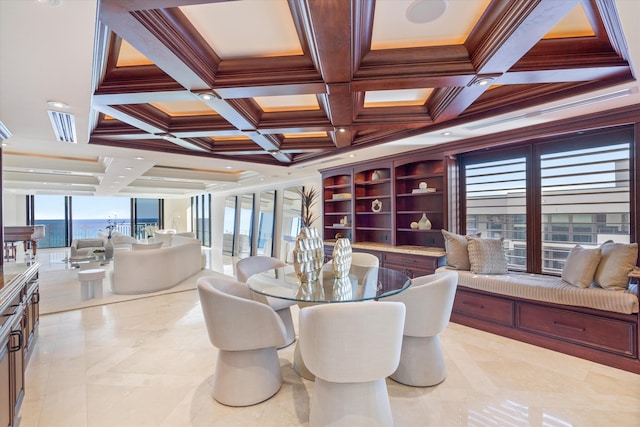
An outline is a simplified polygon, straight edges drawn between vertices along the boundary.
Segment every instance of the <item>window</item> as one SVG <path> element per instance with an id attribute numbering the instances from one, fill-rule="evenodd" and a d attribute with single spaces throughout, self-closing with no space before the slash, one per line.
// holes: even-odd
<path id="1" fill-rule="evenodd" d="M 465 196 L 466 214 L 466 227 L 467 233 L 476 233 L 480 232 L 483 237 L 496 238 L 504 238 L 504 246 L 507 254 L 508 268 L 516 270 L 526 270 L 526 258 L 521 255 L 526 252 L 526 158 L 519 154 L 498 160 L 471 162 L 465 164 L 464 168 L 466 188 Z"/>
<path id="2" fill-rule="evenodd" d="M 205 194 L 197 196 L 191 198 L 192 219 L 193 231 L 196 237 L 201 241 L 203 246 L 210 247 L 211 241 L 210 223 L 211 203 L 211 194 Z"/>
<path id="3" fill-rule="evenodd" d="M 601 131 L 549 141 L 524 144 L 516 148 L 472 153 L 460 156 L 463 203 L 461 217 L 465 219 L 467 233 L 482 232 L 483 237 L 504 237 L 509 269 L 540 273 L 560 274 L 569 251 L 577 244 L 587 247 L 596 247 L 608 240 L 628 244 L 631 239 L 631 149 L 633 130 L 629 128 Z"/>
<path id="4" fill-rule="evenodd" d="M 72 200 L 72 239 L 98 238 L 101 232 L 106 234 L 106 228 L 109 224 L 109 219 L 116 227 L 114 231 L 130 236 L 131 219 L 130 221 L 130 199 L 121 197 L 104 197 L 82 196 L 74 196 Z"/>
<path id="5" fill-rule="evenodd" d="M 33 224 L 38 225 L 45 225 L 45 236 L 38 241 L 38 247 L 43 248 L 50 248 L 65 247 L 70 245 L 68 209 L 69 198 L 65 196 L 49 195 L 35 195 L 26 197 L 30 205 L 29 214 L 33 216 Z"/>
<path id="6" fill-rule="evenodd" d="M 629 221 L 630 199 L 630 142 L 603 145 L 603 141 L 599 141 L 596 147 L 592 138 L 585 138 L 584 147 L 575 147 L 559 151 L 557 146 L 552 152 L 540 154 L 540 176 L 541 194 L 540 203 L 542 215 L 542 271 L 549 273 L 560 273 L 568 252 L 576 243 L 586 247 L 595 247 L 608 240 L 624 243 L 629 243 L 630 226 Z"/>
<path id="7" fill-rule="evenodd" d="M 134 225 L 134 236 L 138 239 L 144 239 L 153 237 L 153 231 L 163 226 L 162 215 L 164 208 L 164 199 L 159 199 L 135 198 L 133 200 L 135 224 Z"/>

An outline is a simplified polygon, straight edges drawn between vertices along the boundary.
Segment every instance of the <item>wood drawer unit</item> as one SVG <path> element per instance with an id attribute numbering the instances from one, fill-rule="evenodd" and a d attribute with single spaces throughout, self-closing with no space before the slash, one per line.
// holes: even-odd
<path id="1" fill-rule="evenodd" d="M 458 288 L 456 292 L 453 308 L 453 312 L 465 316 L 477 318 L 511 327 L 515 327 L 514 316 L 514 309 L 515 301 L 492 296 L 487 296 L 472 292 L 468 292 Z"/>
<path id="2" fill-rule="evenodd" d="M 637 344 L 636 340 L 638 335 L 637 326 L 633 323 L 582 313 L 524 303 L 520 303 L 517 318 L 518 322 L 517 327 L 520 329 L 587 346 L 610 352 L 632 357 L 637 357 Z"/>
<path id="3" fill-rule="evenodd" d="M 433 257 L 403 253 L 385 252 L 383 256 L 382 263 L 384 267 L 393 269 L 405 272 L 410 278 L 418 277 L 424 275 L 433 274 L 435 271 L 444 261 L 444 257 Z"/>

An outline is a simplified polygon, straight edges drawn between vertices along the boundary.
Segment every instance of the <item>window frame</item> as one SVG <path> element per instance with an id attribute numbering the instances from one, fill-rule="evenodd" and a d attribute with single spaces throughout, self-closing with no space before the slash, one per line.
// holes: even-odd
<path id="1" fill-rule="evenodd" d="M 635 127 L 629 126 L 619 126 L 621 127 L 599 129 L 587 132 L 576 132 L 572 134 L 525 141 L 510 145 L 504 145 L 493 148 L 484 147 L 480 150 L 466 152 L 457 154 L 458 161 L 459 227 L 462 234 L 467 234 L 466 178 L 465 173 L 467 165 L 478 163 L 503 160 L 518 156 L 524 156 L 526 160 L 526 231 L 527 252 L 526 257 L 527 272 L 542 274 L 543 261 L 542 228 L 541 179 L 541 155 L 571 150 L 620 144 L 622 142 L 629 144 L 629 166 L 630 172 L 629 193 L 629 242 L 637 242 L 636 222 L 638 201 L 636 195 L 637 189 L 635 184 L 638 178 L 636 174 L 636 164 L 637 160 Z"/>

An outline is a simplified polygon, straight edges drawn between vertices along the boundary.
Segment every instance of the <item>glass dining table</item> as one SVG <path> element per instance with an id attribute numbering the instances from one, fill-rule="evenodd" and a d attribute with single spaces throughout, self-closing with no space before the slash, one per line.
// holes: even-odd
<path id="1" fill-rule="evenodd" d="M 351 266 L 348 276 L 340 278 L 336 277 L 331 263 L 325 263 L 320 271 L 317 280 L 304 283 L 300 281 L 292 265 L 280 268 L 268 270 L 251 276 L 247 282 L 248 287 L 253 291 L 266 296 L 301 302 L 320 303 L 353 302 L 380 299 L 403 291 L 411 285 L 410 277 L 399 271 L 380 267 Z"/>
<path id="2" fill-rule="evenodd" d="M 280 268 L 268 270 L 251 276 L 247 282 L 248 287 L 253 291 L 268 297 L 285 299 L 299 302 L 300 309 L 304 309 L 305 303 L 314 304 L 366 301 L 382 299 L 401 292 L 407 289 L 411 284 L 410 278 L 400 271 L 379 267 L 351 266 L 348 276 L 339 278 L 335 274 L 331 262 L 323 265 L 317 280 L 306 283 L 300 281 L 292 265 Z M 301 377 L 313 381 L 315 377 L 306 367 L 302 359 L 297 342 L 294 352 L 293 368 Z"/>

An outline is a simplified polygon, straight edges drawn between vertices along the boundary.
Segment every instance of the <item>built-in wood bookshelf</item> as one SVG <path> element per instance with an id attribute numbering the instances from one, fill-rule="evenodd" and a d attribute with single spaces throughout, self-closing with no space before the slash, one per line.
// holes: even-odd
<path id="1" fill-rule="evenodd" d="M 395 173 L 396 229 L 396 245 L 434 246 L 443 247 L 444 242 L 441 229 L 446 228 L 445 206 L 446 202 L 445 194 L 446 190 L 444 161 L 440 159 L 427 159 L 416 161 L 401 160 L 394 162 Z M 431 229 L 416 229 L 411 227 L 411 222 L 419 222 L 424 213 L 431 224 Z"/>
<path id="2" fill-rule="evenodd" d="M 353 195 L 354 191 L 353 186 L 353 177 L 351 168 L 334 170 L 330 173 L 323 175 L 323 231 L 325 240 L 335 240 L 336 234 L 340 233 L 346 237 L 353 241 Z"/>
<path id="3" fill-rule="evenodd" d="M 431 155 L 413 156 L 402 155 L 321 171 L 323 179 L 323 225 L 325 242 L 335 240 L 335 234 L 340 231 L 354 243 L 370 243 L 394 246 L 412 246 L 444 248 L 444 240 L 440 230 L 447 227 L 447 181 L 444 157 Z M 420 221 L 423 214 L 431 221 L 431 230 L 412 228 L 411 223 Z M 339 221 L 346 216 L 348 220 L 346 226 Z"/>
<path id="4" fill-rule="evenodd" d="M 355 241 L 366 242 L 377 242 L 393 245 L 394 240 L 393 223 L 393 201 L 392 194 L 393 190 L 392 171 L 390 163 L 386 162 L 382 164 L 372 164 L 361 167 L 354 168 L 355 198 Z"/>

